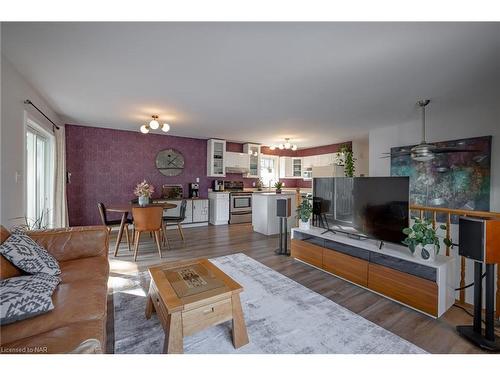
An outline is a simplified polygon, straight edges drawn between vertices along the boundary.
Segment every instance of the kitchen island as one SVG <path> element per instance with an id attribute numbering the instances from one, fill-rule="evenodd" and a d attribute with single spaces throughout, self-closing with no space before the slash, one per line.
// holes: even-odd
<path id="1" fill-rule="evenodd" d="M 279 219 L 276 215 L 276 200 L 287 198 L 291 199 L 291 204 L 292 210 L 291 215 L 288 219 L 288 231 L 295 225 L 295 218 L 296 214 L 295 210 L 297 205 L 296 198 L 296 192 L 292 191 L 284 191 L 280 194 L 276 194 L 275 192 L 254 192 L 252 195 L 252 222 L 253 230 L 264 235 L 273 235 L 279 233 Z"/>

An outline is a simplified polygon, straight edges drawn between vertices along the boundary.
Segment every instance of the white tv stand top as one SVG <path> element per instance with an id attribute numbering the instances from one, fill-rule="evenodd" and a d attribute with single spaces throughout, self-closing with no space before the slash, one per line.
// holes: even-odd
<path id="1" fill-rule="evenodd" d="M 407 247 L 389 242 L 384 242 L 382 249 L 379 249 L 380 241 L 371 239 L 358 239 L 350 237 L 346 234 L 342 233 L 336 233 L 328 232 L 324 233 L 325 229 L 316 227 L 312 227 L 308 230 L 297 228 L 292 228 L 291 233 L 291 238 L 294 239 L 294 233 L 297 232 L 345 244 L 381 254 L 390 256 L 411 262 L 416 263 L 435 268 L 439 268 L 453 261 L 453 256 L 448 256 L 438 255 L 432 260 L 425 260 L 420 257 L 420 254 L 413 255 Z"/>

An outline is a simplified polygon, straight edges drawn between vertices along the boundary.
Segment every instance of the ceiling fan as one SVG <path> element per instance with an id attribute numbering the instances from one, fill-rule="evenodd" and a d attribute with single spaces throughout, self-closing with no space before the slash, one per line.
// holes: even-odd
<path id="1" fill-rule="evenodd" d="M 429 161 L 435 158 L 436 154 L 458 152 L 476 152 L 476 150 L 458 147 L 440 147 L 426 142 L 425 111 L 425 107 L 430 103 L 429 99 L 418 100 L 417 105 L 421 108 L 422 116 L 422 141 L 418 145 L 414 146 L 410 149 L 406 148 L 401 148 L 397 151 L 392 151 L 388 153 L 382 153 L 386 156 L 381 157 L 384 158 L 394 157 L 411 155 L 412 160 L 424 162 Z"/>

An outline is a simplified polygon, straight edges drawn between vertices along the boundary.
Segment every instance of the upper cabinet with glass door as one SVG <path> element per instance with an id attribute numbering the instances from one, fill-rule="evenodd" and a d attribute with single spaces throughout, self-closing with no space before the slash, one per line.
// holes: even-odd
<path id="1" fill-rule="evenodd" d="M 207 177 L 225 177 L 226 151 L 226 141 L 218 139 L 209 139 L 207 142 Z"/>
<path id="2" fill-rule="evenodd" d="M 260 157 L 261 159 L 260 145 L 247 143 L 243 147 L 243 152 L 249 154 L 249 172 L 244 176 L 250 178 L 260 178 Z"/>
<path id="3" fill-rule="evenodd" d="M 300 178 L 302 177 L 302 158 L 292 158 L 293 177 Z"/>

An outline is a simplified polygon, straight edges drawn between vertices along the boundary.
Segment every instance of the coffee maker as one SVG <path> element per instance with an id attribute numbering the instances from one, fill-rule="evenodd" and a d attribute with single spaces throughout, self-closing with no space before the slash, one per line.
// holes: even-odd
<path id="1" fill-rule="evenodd" d="M 224 189 L 224 181 L 222 180 L 214 180 L 213 183 L 213 191 L 223 191 Z"/>
<path id="2" fill-rule="evenodd" d="M 189 197 L 192 198 L 199 198 L 199 183 L 189 183 Z"/>

